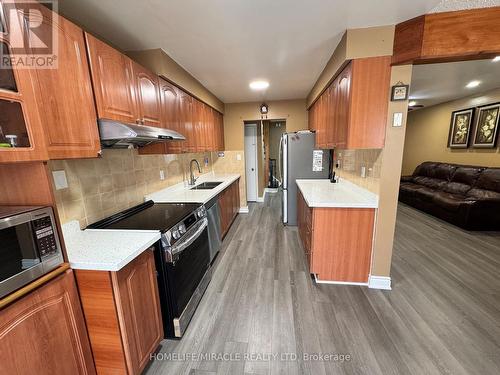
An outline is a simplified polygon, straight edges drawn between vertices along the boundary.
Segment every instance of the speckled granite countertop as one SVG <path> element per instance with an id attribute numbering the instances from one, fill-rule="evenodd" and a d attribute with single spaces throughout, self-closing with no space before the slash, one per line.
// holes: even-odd
<path id="1" fill-rule="evenodd" d="M 309 207 L 353 208 L 378 208 L 378 195 L 375 194 L 355 184 L 343 179 L 338 183 L 331 183 L 328 179 L 302 180 L 296 180 L 297 185 Z"/>
<path id="2" fill-rule="evenodd" d="M 72 221 L 63 225 L 62 228 L 68 258 L 71 268 L 85 270 L 114 271 L 118 271 L 150 247 L 160 239 L 160 231 L 125 230 L 91 229 L 81 230 L 78 221 Z"/>

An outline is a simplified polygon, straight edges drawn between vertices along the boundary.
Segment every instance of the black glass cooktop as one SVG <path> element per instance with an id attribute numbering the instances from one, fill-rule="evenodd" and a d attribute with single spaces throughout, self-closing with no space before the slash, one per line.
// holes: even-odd
<path id="1" fill-rule="evenodd" d="M 171 203 L 156 203 L 149 201 L 90 225 L 86 228 L 93 229 L 124 229 L 147 230 L 155 230 L 166 231 L 179 222 L 202 205 L 201 204 L 191 203 L 187 204 L 183 203 L 179 204 Z"/>

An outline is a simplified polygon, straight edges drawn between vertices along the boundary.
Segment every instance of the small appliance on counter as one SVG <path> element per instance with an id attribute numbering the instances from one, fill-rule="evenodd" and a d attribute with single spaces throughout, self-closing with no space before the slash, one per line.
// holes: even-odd
<path id="1" fill-rule="evenodd" d="M 211 279 L 210 254 L 208 235 L 208 225 L 207 214 L 204 204 L 195 204 L 155 203 L 151 200 L 90 225 L 87 229 L 108 229 L 157 230 L 161 232 L 161 240 L 156 243 L 154 251 L 158 285 L 165 337 L 170 338 L 180 338 L 184 333 Z"/>
<path id="2" fill-rule="evenodd" d="M 280 149 L 279 166 L 282 182 L 283 197 L 282 202 L 282 220 L 285 225 L 297 226 L 297 186 L 295 181 L 298 179 L 328 179 L 330 172 L 330 150 L 315 149 L 315 133 L 310 131 L 301 131 L 292 133 L 284 133 L 280 141 Z"/>
<path id="3" fill-rule="evenodd" d="M 30 206 L 0 206 L 0 298 L 9 294 L 56 268 L 64 262 L 52 207 Z"/>

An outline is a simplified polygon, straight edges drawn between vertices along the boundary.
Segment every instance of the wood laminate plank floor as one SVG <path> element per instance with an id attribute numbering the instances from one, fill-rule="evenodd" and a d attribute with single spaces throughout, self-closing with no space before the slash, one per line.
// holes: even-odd
<path id="1" fill-rule="evenodd" d="M 146 374 L 384 374 L 500 374 L 500 233 L 467 232 L 404 205 L 399 206 L 395 238 L 392 272 L 393 291 L 372 290 L 365 287 L 315 284 L 310 277 L 296 228 L 283 226 L 280 221 L 280 195 L 270 194 L 264 203 L 250 205 L 250 214 L 238 216 L 223 243 L 223 248 L 215 263 L 213 278 L 182 341 L 164 340 L 157 356 L 147 369 Z M 350 355 L 350 361 L 311 360 L 307 357 L 318 353 Z"/>

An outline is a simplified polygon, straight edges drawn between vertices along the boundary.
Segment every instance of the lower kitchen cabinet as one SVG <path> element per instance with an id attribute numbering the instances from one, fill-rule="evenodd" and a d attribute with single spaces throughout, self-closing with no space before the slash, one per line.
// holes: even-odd
<path id="1" fill-rule="evenodd" d="M 224 237 L 229 229 L 234 219 L 237 215 L 239 211 L 240 206 L 239 187 L 239 179 L 237 179 L 219 195 L 220 216 L 221 228 L 221 237 Z"/>
<path id="2" fill-rule="evenodd" d="M 67 271 L 4 308 L 0 312 L 0 374 L 32 375 L 73 374 L 96 374 L 88 337 L 72 269 Z"/>
<path id="3" fill-rule="evenodd" d="M 364 283 L 368 282 L 371 260 L 375 209 L 369 208 L 309 208 L 299 190 L 298 195 L 298 230 L 309 264 L 310 272 L 316 275 L 321 281 L 334 281 Z"/>
<path id="4" fill-rule="evenodd" d="M 147 250 L 126 266 L 117 272 L 80 270 L 76 270 L 76 275 L 96 367 L 98 374 L 140 374 L 148 363 L 151 353 L 154 353 L 163 337 L 163 330 L 158 293 L 154 256 L 152 250 Z"/>

